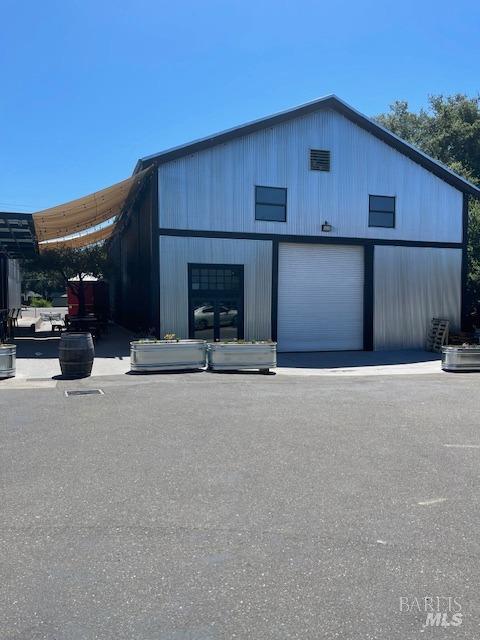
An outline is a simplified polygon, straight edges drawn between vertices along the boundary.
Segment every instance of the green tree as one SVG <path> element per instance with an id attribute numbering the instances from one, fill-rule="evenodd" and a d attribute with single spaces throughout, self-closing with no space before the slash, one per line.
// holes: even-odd
<path id="1" fill-rule="evenodd" d="M 22 290 L 26 292 L 31 290 L 42 295 L 46 299 L 50 299 L 53 292 L 62 290 L 65 287 L 63 277 L 58 273 L 45 272 L 37 270 L 36 259 L 22 261 Z"/>
<path id="2" fill-rule="evenodd" d="M 78 316 L 83 316 L 85 312 L 85 301 L 84 280 L 86 276 L 93 276 L 99 278 L 106 276 L 108 269 L 107 253 L 103 244 L 99 244 L 83 248 L 70 248 L 45 250 L 29 262 L 29 268 L 35 273 L 42 274 L 46 277 L 56 276 L 61 278 L 65 286 L 70 288 L 77 295 L 79 302 Z M 77 282 L 71 282 L 71 278 L 78 278 Z"/>
<path id="3" fill-rule="evenodd" d="M 398 101 L 392 104 L 389 112 L 376 117 L 377 122 L 451 168 L 454 171 L 476 184 L 480 186 L 480 96 L 470 98 L 462 94 L 456 94 L 451 96 L 429 96 L 427 109 L 420 109 L 417 113 L 410 111 L 406 101 Z M 471 315 L 480 315 L 480 203 L 474 199 L 469 200 L 468 261 L 468 277 L 467 286 L 469 297 Z"/>
<path id="4" fill-rule="evenodd" d="M 418 113 L 410 112 L 407 101 L 395 101 L 390 107 L 390 112 L 386 114 L 381 114 L 375 118 L 377 122 L 394 133 L 401 138 L 419 147 L 424 148 L 424 131 L 429 117 L 426 111 L 422 109 Z"/>

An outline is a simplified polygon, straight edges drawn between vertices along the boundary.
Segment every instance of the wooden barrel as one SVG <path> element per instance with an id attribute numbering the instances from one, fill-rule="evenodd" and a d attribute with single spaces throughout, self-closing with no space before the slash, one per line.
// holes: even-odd
<path id="1" fill-rule="evenodd" d="M 78 333 L 72 333 L 64 332 L 61 336 L 59 351 L 59 358 L 62 375 L 67 378 L 81 378 L 90 376 L 93 364 L 94 356 L 94 347 L 91 333 L 86 332 Z"/>

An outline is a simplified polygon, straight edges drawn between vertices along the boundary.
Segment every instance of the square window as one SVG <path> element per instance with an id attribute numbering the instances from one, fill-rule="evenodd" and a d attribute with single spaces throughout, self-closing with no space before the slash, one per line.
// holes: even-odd
<path id="1" fill-rule="evenodd" d="M 396 200 L 394 196 L 389 196 L 369 195 L 369 226 L 372 227 L 395 228 L 395 222 Z"/>
<path id="2" fill-rule="evenodd" d="M 286 222 L 287 189 L 283 188 L 256 186 L 255 191 L 255 219 L 257 220 Z"/>

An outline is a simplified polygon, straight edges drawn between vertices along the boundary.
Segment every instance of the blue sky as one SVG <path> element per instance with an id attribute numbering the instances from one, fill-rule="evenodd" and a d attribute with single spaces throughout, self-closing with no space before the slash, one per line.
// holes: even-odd
<path id="1" fill-rule="evenodd" d="M 0 41 L 0 210 L 34 211 L 79 197 L 129 176 L 138 158 L 333 92 L 369 116 L 385 111 L 394 99 L 407 99 L 414 109 L 426 104 L 428 93 L 478 93 L 480 3 L 473 1 L 353 1 L 211 0 L 174 2 L 161 0 L 23 0 L 1 0 Z"/>

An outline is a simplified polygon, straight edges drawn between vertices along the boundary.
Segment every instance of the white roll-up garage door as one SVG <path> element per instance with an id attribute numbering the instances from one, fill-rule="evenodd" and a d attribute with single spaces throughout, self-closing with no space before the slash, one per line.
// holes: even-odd
<path id="1" fill-rule="evenodd" d="M 280 243 L 279 248 L 278 304 L 278 351 L 288 351 L 363 350 L 363 302 L 364 256 L 363 247 L 335 245 L 324 245 Z"/>

